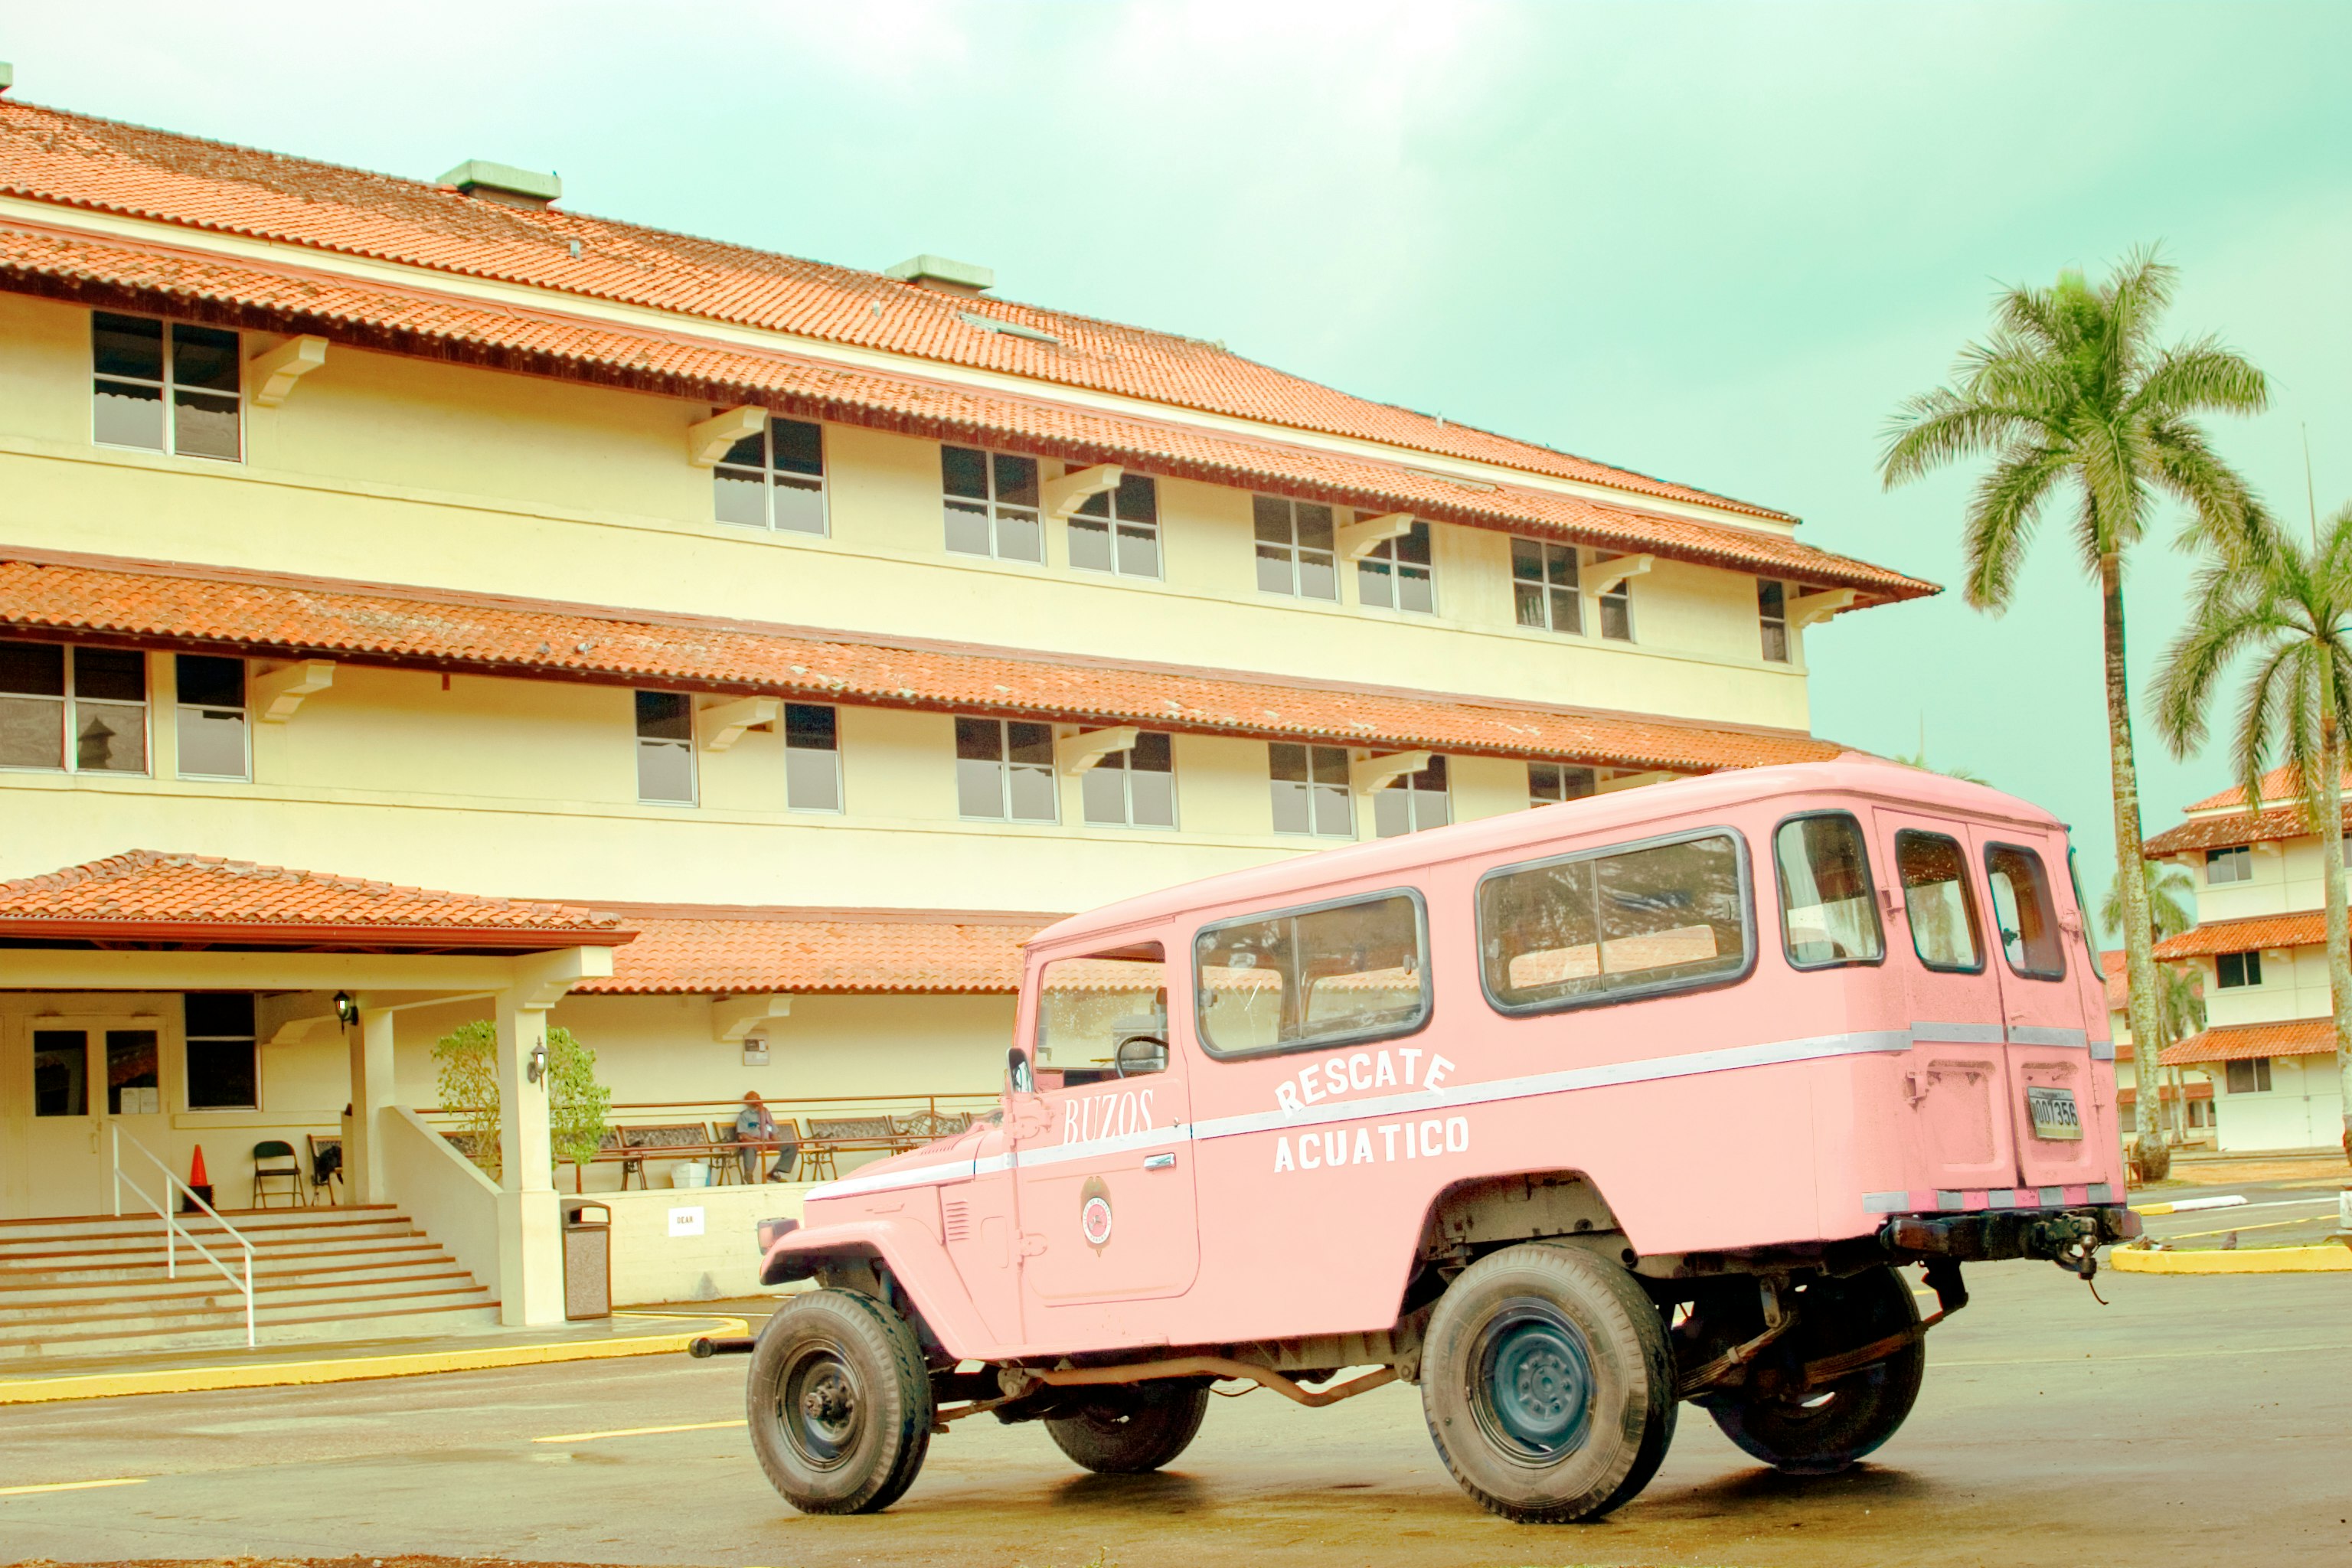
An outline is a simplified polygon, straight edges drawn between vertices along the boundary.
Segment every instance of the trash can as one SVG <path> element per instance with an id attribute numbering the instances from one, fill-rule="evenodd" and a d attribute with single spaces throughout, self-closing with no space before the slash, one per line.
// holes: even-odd
<path id="1" fill-rule="evenodd" d="M 566 1321 L 608 1318 L 611 1314 L 611 1211 L 609 1206 L 594 1201 L 574 1198 L 562 1201 L 562 1231 L 564 1294 Z"/>

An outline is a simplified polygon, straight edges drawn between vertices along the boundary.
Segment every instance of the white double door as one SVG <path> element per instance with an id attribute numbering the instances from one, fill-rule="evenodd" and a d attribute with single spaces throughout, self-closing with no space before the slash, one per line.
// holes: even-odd
<path id="1" fill-rule="evenodd" d="M 6 1172 L 7 1212 L 28 1218 L 110 1213 L 112 1170 L 110 1128 L 115 1122 L 146 1146 L 163 1153 L 169 1122 L 164 1111 L 161 1068 L 164 1037 L 161 1019 L 150 1015 L 38 1016 L 16 1019 L 0 1068 L 0 1111 L 15 1150 L 14 1169 Z M 155 1186 L 152 1167 L 142 1185 Z M 126 1161 L 126 1169 L 134 1169 L 145 1161 Z"/>

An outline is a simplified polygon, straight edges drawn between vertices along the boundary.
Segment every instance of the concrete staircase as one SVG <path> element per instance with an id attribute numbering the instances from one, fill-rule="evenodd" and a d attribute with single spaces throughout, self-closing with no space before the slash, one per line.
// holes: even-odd
<path id="1" fill-rule="evenodd" d="M 177 1279 L 166 1278 L 164 1223 L 151 1212 L 142 1217 L 81 1217 L 0 1221 L 0 1370 L 12 1363 L 163 1352 L 245 1348 L 244 1293 L 182 1242 Z M 383 1206 L 273 1210 L 232 1214 L 227 1220 L 253 1245 L 257 1344 L 263 1350 L 294 1342 L 407 1337 L 496 1324 L 499 1310 L 488 1289 L 397 1210 Z M 183 1223 L 242 1278 L 242 1249 L 201 1215 Z"/>

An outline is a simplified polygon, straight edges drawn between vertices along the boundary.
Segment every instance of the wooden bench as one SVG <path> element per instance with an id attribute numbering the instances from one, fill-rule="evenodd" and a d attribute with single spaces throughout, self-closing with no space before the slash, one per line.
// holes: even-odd
<path id="1" fill-rule="evenodd" d="M 621 1127 L 617 1129 L 623 1168 L 621 1186 L 625 1191 L 632 1173 L 636 1176 L 640 1190 L 649 1186 L 644 1168 L 648 1158 L 702 1159 L 708 1165 L 714 1158 L 715 1141 L 707 1123 L 696 1122 Z"/>
<path id="2" fill-rule="evenodd" d="M 890 1115 L 876 1116 L 826 1119 L 812 1118 L 807 1121 L 808 1140 L 802 1150 L 802 1173 L 804 1180 L 833 1179 L 837 1177 L 836 1153 L 869 1150 L 886 1154 L 898 1152 L 910 1145 Z"/>

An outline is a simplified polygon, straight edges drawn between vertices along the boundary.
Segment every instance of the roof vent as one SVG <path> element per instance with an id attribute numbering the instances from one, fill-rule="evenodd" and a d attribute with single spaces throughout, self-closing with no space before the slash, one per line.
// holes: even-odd
<path id="1" fill-rule="evenodd" d="M 887 268 L 883 275 L 939 291 L 965 296 L 975 296 L 992 288 L 995 277 L 991 268 L 923 253 Z"/>
<path id="2" fill-rule="evenodd" d="M 1054 333 L 1015 322 L 999 320 L 966 310 L 958 312 L 958 319 L 965 324 L 983 331 L 1011 336 L 1047 344 L 1061 346 L 1063 340 Z"/>
<path id="3" fill-rule="evenodd" d="M 462 193 L 524 207 L 542 209 L 562 196 L 562 182 L 555 174 L 531 171 L 485 160 L 469 160 L 446 173 L 438 183 L 455 187 Z"/>

